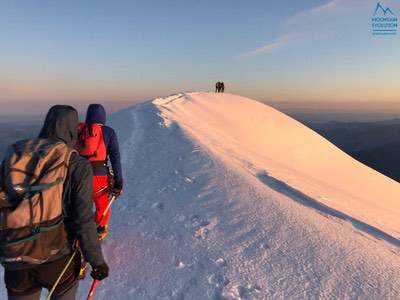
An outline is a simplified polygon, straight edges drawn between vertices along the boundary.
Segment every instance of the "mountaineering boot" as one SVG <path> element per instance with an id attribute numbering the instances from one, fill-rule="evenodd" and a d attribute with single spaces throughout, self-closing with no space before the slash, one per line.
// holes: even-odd
<path id="1" fill-rule="evenodd" d="M 98 238 L 100 241 L 104 240 L 108 234 L 108 224 L 103 226 L 98 226 L 97 228 Z"/>

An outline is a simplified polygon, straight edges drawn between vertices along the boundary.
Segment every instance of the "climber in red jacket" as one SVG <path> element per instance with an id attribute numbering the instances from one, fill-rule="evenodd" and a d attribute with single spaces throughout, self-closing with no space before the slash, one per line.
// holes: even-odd
<path id="1" fill-rule="evenodd" d="M 88 108 L 85 123 L 80 124 L 79 129 L 79 136 L 76 148 L 80 154 L 88 159 L 91 163 L 94 175 L 93 180 L 93 198 L 96 208 L 95 220 L 98 225 L 98 231 L 99 239 L 102 240 L 108 235 L 108 224 L 110 213 L 110 209 L 102 219 L 102 216 L 110 200 L 110 195 L 117 197 L 122 193 L 123 183 L 119 147 L 117 137 L 115 131 L 111 128 L 105 125 L 106 119 L 106 113 L 104 107 L 99 104 L 91 104 Z M 111 161 L 112 172 L 110 172 L 107 161 Z"/>

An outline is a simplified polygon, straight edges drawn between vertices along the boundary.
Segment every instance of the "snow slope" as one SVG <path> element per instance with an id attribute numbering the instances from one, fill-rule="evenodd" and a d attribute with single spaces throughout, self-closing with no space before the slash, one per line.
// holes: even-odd
<path id="1" fill-rule="evenodd" d="M 394 219 L 399 213 L 400 192 L 397 183 L 356 162 L 317 134 L 290 118 L 267 106 L 250 99 L 228 94 L 200 93 L 184 93 L 140 104 L 112 116 L 111 124 L 118 132 L 121 143 L 126 186 L 124 196 L 115 204 L 111 224 L 111 233 L 103 248 L 111 267 L 111 277 L 100 284 L 96 299 L 400 299 L 399 225 Z M 91 283 L 89 279 L 81 283 L 78 299 L 84 299 Z M 0 298 L 5 300 L 5 290 L 0 286 Z"/>
<path id="2" fill-rule="evenodd" d="M 156 99 L 155 103 L 166 109 L 163 113 L 165 117 L 178 123 L 212 152 L 229 163 L 236 163 L 268 184 L 280 183 L 298 192 L 306 195 L 318 202 L 398 238 L 400 237 L 400 224 L 397 219 L 400 214 L 400 188 L 398 183 L 383 176 L 348 156 L 316 133 L 289 117 L 265 105 L 253 100 L 235 95 L 194 93 L 189 95 L 171 96 L 175 100 L 165 99 Z"/>

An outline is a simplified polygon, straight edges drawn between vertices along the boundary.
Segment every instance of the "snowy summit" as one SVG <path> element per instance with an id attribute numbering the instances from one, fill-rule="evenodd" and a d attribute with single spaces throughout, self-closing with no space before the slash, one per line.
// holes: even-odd
<path id="1" fill-rule="evenodd" d="M 399 258 L 400 234 L 400 189 L 397 183 L 353 159 L 310 129 L 275 109 L 254 100 L 235 95 L 196 92 L 179 94 L 144 103 L 114 114 L 111 122 L 121 138 L 126 185 L 124 196 L 115 203 L 110 228 L 110 236 L 102 246 L 111 268 L 110 277 L 99 285 L 96 299 L 361 299 L 400 299 L 400 262 Z M 91 283 L 88 277 L 80 286 L 78 299 L 84 299 Z M 0 298 L 5 300 L 5 287 L 0 288 Z"/>

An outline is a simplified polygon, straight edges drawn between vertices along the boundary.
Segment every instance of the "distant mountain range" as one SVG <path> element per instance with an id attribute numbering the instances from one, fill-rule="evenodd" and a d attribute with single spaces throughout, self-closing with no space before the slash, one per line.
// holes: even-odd
<path id="1" fill-rule="evenodd" d="M 315 123 L 305 122 L 305 124 L 323 136 L 347 153 L 363 163 L 391 178 L 400 182 L 400 119 L 393 119 L 393 120 L 374 122 L 337 122 L 333 121 L 324 123 Z"/>
<path id="2" fill-rule="evenodd" d="M 4 154 L 8 145 L 18 140 L 29 138 L 34 137 L 32 136 L 37 136 L 38 132 L 39 132 L 41 123 L 38 121 L 21 122 L 13 121 L 8 122 L 4 122 L 0 123 L 0 159 L 2 160 Z"/>

